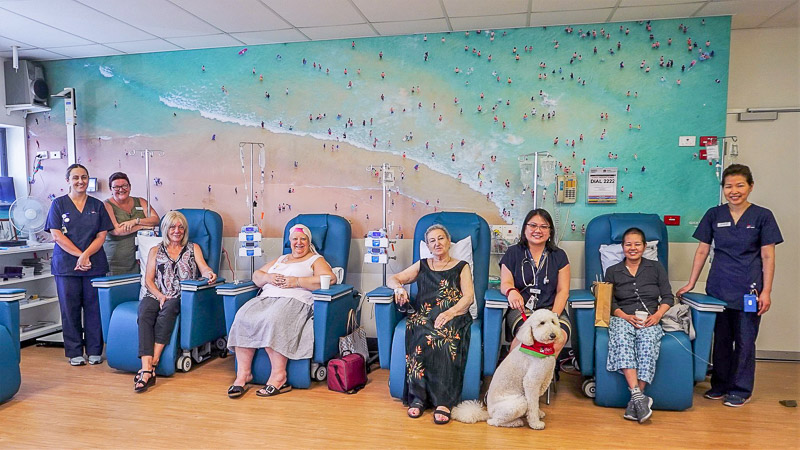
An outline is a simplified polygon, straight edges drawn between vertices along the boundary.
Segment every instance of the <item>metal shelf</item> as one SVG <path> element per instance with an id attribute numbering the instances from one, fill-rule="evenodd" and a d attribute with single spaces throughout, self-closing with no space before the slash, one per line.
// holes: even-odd
<path id="1" fill-rule="evenodd" d="M 23 341 L 35 338 L 43 335 L 52 333 L 56 331 L 60 331 L 62 325 L 59 323 L 57 323 L 33 330 L 26 332 L 21 333 L 20 340 Z"/>
<path id="2" fill-rule="evenodd" d="M 44 243 L 40 244 L 28 246 L 16 247 L 0 247 L 0 256 L 22 253 L 31 253 L 39 251 L 48 251 L 54 249 L 54 243 Z"/>
<path id="3" fill-rule="evenodd" d="M 25 283 L 37 280 L 49 278 L 53 277 L 53 274 L 48 272 L 49 273 L 43 273 L 39 275 L 35 275 L 28 277 L 16 278 L 0 281 L 0 286 L 6 285 L 17 284 Z"/>
<path id="4" fill-rule="evenodd" d="M 24 310 L 30 308 L 36 307 L 52 303 L 58 302 L 58 297 L 48 297 L 44 298 L 41 298 L 34 300 L 28 302 L 20 305 L 20 310 Z"/>

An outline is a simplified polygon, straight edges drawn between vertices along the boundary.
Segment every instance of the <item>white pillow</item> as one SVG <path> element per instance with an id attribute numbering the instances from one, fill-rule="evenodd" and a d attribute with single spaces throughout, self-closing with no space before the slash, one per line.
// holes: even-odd
<path id="1" fill-rule="evenodd" d="M 471 274 L 474 278 L 472 243 L 471 236 L 467 236 L 467 237 L 457 242 L 451 244 L 450 251 L 449 253 L 452 258 L 465 261 L 469 264 Z M 419 241 L 419 250 L 420 260 L 433 257 L 432 254 L 424 241 Z M 470 306 L 469 310 L 473 319 L 477 319 L 477 304 L 473 299 L 473 303 Z"/>
<path id="2" fill-rule="evenodd" d="M 621 244 L 614 244 L 612 245 L 601 245 L 599 249 L 603 274 L 605 274 L 608 267 L 610 267 L 620 262 L 624 259 L 624 253 Z M 646 242 L 646 247 L 643 253 L 643 257 L 654 261 L 658 261 L 658 240 Z"/>

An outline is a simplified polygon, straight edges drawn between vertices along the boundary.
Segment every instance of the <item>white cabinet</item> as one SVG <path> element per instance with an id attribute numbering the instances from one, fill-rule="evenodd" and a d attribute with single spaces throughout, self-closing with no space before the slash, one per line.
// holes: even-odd
<path id="1" fill-rule="evenodd" d="M 12 247 L 0 249 L 0 288 L 11 289 L 26 289 L 26 299 L 20 302 L 20 328 L 22 341 L 54 333 L 61 330 L 61 320 L 60 309 L 53 275 L 51 273 L 50 266 L 54 245 L 53 243 L 45 243 L 32 246 L 18 247 Z M 29 275 L 22 278 L 13 278 L 6 279 L 2 278 L 6 266 L 21 266 L 24 259 L 36 258 L 41 258 L 42 273 L 37 275 Z M 35 299 L 31 299 L 32 296 L 39 296 Z"/>

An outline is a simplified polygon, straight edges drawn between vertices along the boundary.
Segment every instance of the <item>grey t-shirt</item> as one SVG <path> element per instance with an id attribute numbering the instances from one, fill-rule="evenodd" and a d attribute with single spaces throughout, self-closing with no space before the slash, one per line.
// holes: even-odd
<path id="1" fill-rule="evenodd" d="M 631 275 L 625 264 L 625 260 L 608 268 L 605 275 L 605 281 L 610 282 L 614 285 L 614 290 L 611 307 L 612 314 L 618 308 L 627 314 L 634 314 L 636 310 L 647 311 L 651 314 L 655 313 L 659 306 L 665 303 L 671 306 L 674 302 L 674 297 L 671 290 L 666 271 L 660 262 L 642 258 L 635 277 Z"/>

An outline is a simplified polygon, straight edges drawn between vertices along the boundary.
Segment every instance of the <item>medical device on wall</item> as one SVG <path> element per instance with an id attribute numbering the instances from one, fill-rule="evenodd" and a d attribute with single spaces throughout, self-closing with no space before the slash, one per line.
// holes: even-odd
<path id="1" fill-rule="evenodd" d="M 67 150 L 68 164 L 71 165 L 77 163 L 76 149 L 75 130 L 77 114 L 75 89 L 71 87 L 67 87 L 51 97 L 64 98 L 65 117 L 65 121 L 67 129 Z"/>
<path id="2" fill-rule="evenodd" d="M 238 254 L 243 257 L 259 257 L 263 254 L 260 246 L 262 237 L 258 227 L 253 225 L 246 225 L 242 227 L 237 239 L 240 243 L 240 246 Z"/>
<path id="3" fill-rule="evenodd" d="M 575 203 L 577 198 L 577 176 L 573 173 L 557 176 L 556 189 L 556 201 L 560 203 Z"/>
<path id="4" fill-rule="evenodd" d="M 382 227 L 380 230 L 370 231 L 365 239 L 365 248 L 364 263 L 371 264 L 382 264 L 383 285 L 386 286 L 387 276 L 386 264 L 397 256 L 388 256 L 389 246 L 395 242 L 389 239 L 387 231 L 387 195 L 391 194 L 388 188 L 395 185 L 396 180 L 394 169 L 402 167 L 396 166 L 392 166 L 388 163 L 384 163 L 379 166 L 370 165 L 365 169 L 375 174 L 380 178 L 382 189 Z"/>
<path id="5" fill-rule="evenodd" d="M 129 156 L 134 156 L 139 153 L 145 160 L 145 178 L 147 181 L 146 198 L 148 206 L 151 205 L 150 170 L 150 158 L 157 155 L 161 157 L 165 156 L 165 152 L 160 150 L 142 149 L 129 151 L 127 152 Z M 145 208 L 145 216 L 150 217 L 150 207 Z"/>

